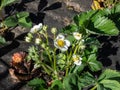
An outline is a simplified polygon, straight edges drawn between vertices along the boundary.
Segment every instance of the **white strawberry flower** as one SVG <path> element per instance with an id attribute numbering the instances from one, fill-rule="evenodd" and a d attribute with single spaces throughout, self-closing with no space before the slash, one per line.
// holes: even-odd
<path id="1" fill-rule="evenodd" d="M 40 38 L 36 38 L 35 41 L 35 42 L 37 45 L 41 43 L 41 39 Z"/>
<path id="2" fill-rule="evenodd" d="M 39 24 L 32 27 L 30 31 L 31 33 L 35 33 L 41 29 L 43 25 L 41 24 L 43 23 L 39 23 Z"/>
<path id="3" fill-rule="evenodd" d="M 67 51 L 69 46 L 70 46 L 70 41 L 66 40 L 64 36 L 60 34 L 56 37 L 56 38 L 54 42 L 54 46 L 62 51 Z"/>
<path id="4" fill-rule="evenodd" d="M 77 32 L 73 32 L 73 35 L 76 40 L 80 40 L 82 38 L 82 34 L 81 34 Z"/>
<path id="5" fill-rule="evenodd" d="M 73 55 L 72 58 L 74 62 L 74 64 L 80 66 L 82 63 L 81 59 L 82 61 L 82 58 L 78 55 Z"/>

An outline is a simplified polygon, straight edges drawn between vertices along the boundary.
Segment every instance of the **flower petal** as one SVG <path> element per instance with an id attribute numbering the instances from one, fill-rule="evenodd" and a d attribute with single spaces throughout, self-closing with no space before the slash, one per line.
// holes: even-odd
<path id="1" fill-rule="evenodd" d="M 58 47 L 56 40 L 54 41 L 54 45 L 57 49 Z"/>
<path id="2" fill-rule="evenodd" d="M 78 60 L 74 62 L 74 64 L 80 66 L 82 63 L 82 61 L 80 60 Z"/>
<path id="3" fill-rule="evenodd" d="M 59 34 L 56 39 L 62 39 L 62 41 L 65 37 L 61 34 Z"/>
<path id="4" fill-rule="evenodd" d="M 68 48 L 70 45 L 70 41 L 66 40 L 64 40 L 65 42 L 65 44 Z"/>
<path id="5" fill-rule="evenodd" d="M 76 40 L 80 40 L 82 36 L 83 35 L 77 32 L 73 32 L 73 35 Z"/>
<path id="6" fill-rule="evenodd" d="M 60 50 L 63 51 L 63 52 L 68 50 L 68 48 L 69 47 L 65 46 L 61 48 L 59 47 Z"/>
<path id="7" fill-rule="evenodd" d="M 34 28 L 31 28 L 30 32 L 33 33 L 34 33 L 41 29 L 42 27 L 42 23 L 39 24 L 32 27 Z"/>

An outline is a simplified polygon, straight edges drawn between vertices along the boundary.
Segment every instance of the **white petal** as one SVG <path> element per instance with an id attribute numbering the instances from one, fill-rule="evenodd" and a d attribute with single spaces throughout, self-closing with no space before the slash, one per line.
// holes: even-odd
<path id="1" fill-rule="evenodd" d="M 73 36 L 75 36 L 77 32 L 73 32 Z"/>
<path id="2" fill-rule="evenodd" d="M 54 45 L 57 49 L 58 47 L 56 40 L 55 42 L 54 40 Z"/>
<path id="3" fill-rule="evenodd" d="M 62 41 L 65 37 L 61 34 L 59 34 L 56 39 L 62 39 Z"/>
<path id="4" fill-rule="evenodd" d="M 77 32 L 74 32 L 73 35 L 76 40 L 80 40 L 81 38 L 81 34 Z"/>
<path id="5" fill-rule="evenodd" d="M 38 25 L 41 29 L 43 25 L 42 24 L 42 23 L 39 23 Z"/>
<path id="6" fill-rule="evenodd" d="M 76 57 L 75 53 L 72 57 L 72 58 L 76 58 Z"/>
<path id="7" fill-rule="evenodd" d="M 41 29 L 42 27 L 42 23 L 39 24 L 32 27 L 34 28 L 31 28 L 30 32 L 33 33 Z"/>
<path id="8" fill-rule="evenodd" d="M 67 47 L 71 46 L 70 45 L 70 41 L 66 40 L 64 40 Z"/>
<path id="9" fill-rule="evenodd" d="M 65 51 L 69 50 L 67 49 L 69 48 L 65 46 L 61 48 L 59 48 L 59 49 L 64 52 Z"/>
<path id="10" fill-rule="evenodd" d="M 82 62 L 81 60 L 78 60 L 74 62 L 74 64 L 79 66 L 80 64 L 81 66 Z"/>

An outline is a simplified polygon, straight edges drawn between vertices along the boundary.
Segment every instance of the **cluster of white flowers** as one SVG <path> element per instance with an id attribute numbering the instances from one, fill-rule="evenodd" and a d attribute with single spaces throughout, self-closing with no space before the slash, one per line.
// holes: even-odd
<path id="1" fill-rule="evenodd" d="M 59 49 L 63 52 L 67 51 L 71 44 L 69 40 L 67 40 L 63 34 L 58 34 L 56 38 L 54 38 L 54 46 Z M 44 34 L 42 33 L 46 30 L 47 26 L 43 26 L 41 22 L 40 24 L 36 25 L 31 28 L 30 33 L 28 33 L 28 35 L 25 39 L 26 42 L 31 42 L 31 41 L 33 37 L 32 33 L 33 34 L 38 32 L 42 34 Z M 72 58 L 74 62 L 75 65 L 81 65 L 82 61 L 81 62 L 82 58 L 78 55 L 73 55 Z M 81 41 L 82 42 L 83 41 L 82 36 L 83 35 L 78 32 L 73 32 L 73 36 L 77 41 Z M 41 38 L 35 38 L 35 44 L 40 45 L 41 41 L 42 42 Z M 57 30 L 56 28 L 52 28 L 51 31 L 54 35 L 56 34 Z M 41 44 L 42 46 L 44 45 L 42 44 Z"/>
<path id="2" fill-rule="evenodd" d="M 61 34 L 58 34 L 58 35 L 54 41 L 54 46 L 62 51 L 67 51 L 71 44 L 69 40 L 65 39 L 65 36 Z M 73 55 L 72 58 L 74 62 L 75 65 L 81 65 L 82 61 L 81 62 L 82 58 L 81 57 L 77 55 Z M 80 40 L 80 42 L 83 42 L 82 36 L 83 35 L 78 32 L 73 32 L 73 35 L 76 40 Z"/>
<path id="3" fill-rule="evenodd" d="M 32 34 L 39 32 L 42 28 L 43 27 L 42 23 L 39 23 L 39 24 L 32 27 L 30 31 L 30 33 L 28 33 L 28 34 L 25 38 L 26 43 L 27 42 L 31 42 L 33 38 L 33 35 Z M 35 41 L 36 44 L 40 44 L 41 40 L 40 38 L 36 38 Z"/>

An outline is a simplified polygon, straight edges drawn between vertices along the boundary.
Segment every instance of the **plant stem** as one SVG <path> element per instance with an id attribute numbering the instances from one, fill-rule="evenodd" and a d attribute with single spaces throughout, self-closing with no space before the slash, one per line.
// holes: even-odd
<path id="1" fill-rule="evenodd" d="M 70 64 L 71 66 L 71 61 L 70 60 L 72 56 L 72 52 L 74 51 L 72 51 L 74 47 L 75 46 L 72 46 L 72 50 L 71 49 L 69 56 L 67 53 L 67 58 L 68 56 L 67 60 L 66 73 L 65 77 L 66 75 L 67 77 L 68 73 Z"/>
<path id="2" fill-rule="evenodd" d="M 68 74 L 68 70 L 69 70 L 67 66 L 65 76 L 69 75 Z"/>
<path id="3" fill-rule="evenodd" d="M 52 65 L 52 58 L 51 58 L 49 50 L 46 49 L 46 51 L 51 63 Z"/>
<path id="4" fill-rule="evenodd" d="M 98 84 L 96 85 L 92 88 L 89 90 L 95 90 L 97 88 Z"/>
<path id="5" fill-rule="evenodd" d="M 49 45 L 48 34 L 46 30 L 45 34 L 46 32 L 46 37 L 45 35 L 47 42 L 47 47 Z"/>
<path id="6" fill-rule="evenodd" d="M 56 70 L 56 47 L 54 50 L 54 70 Z"/>

